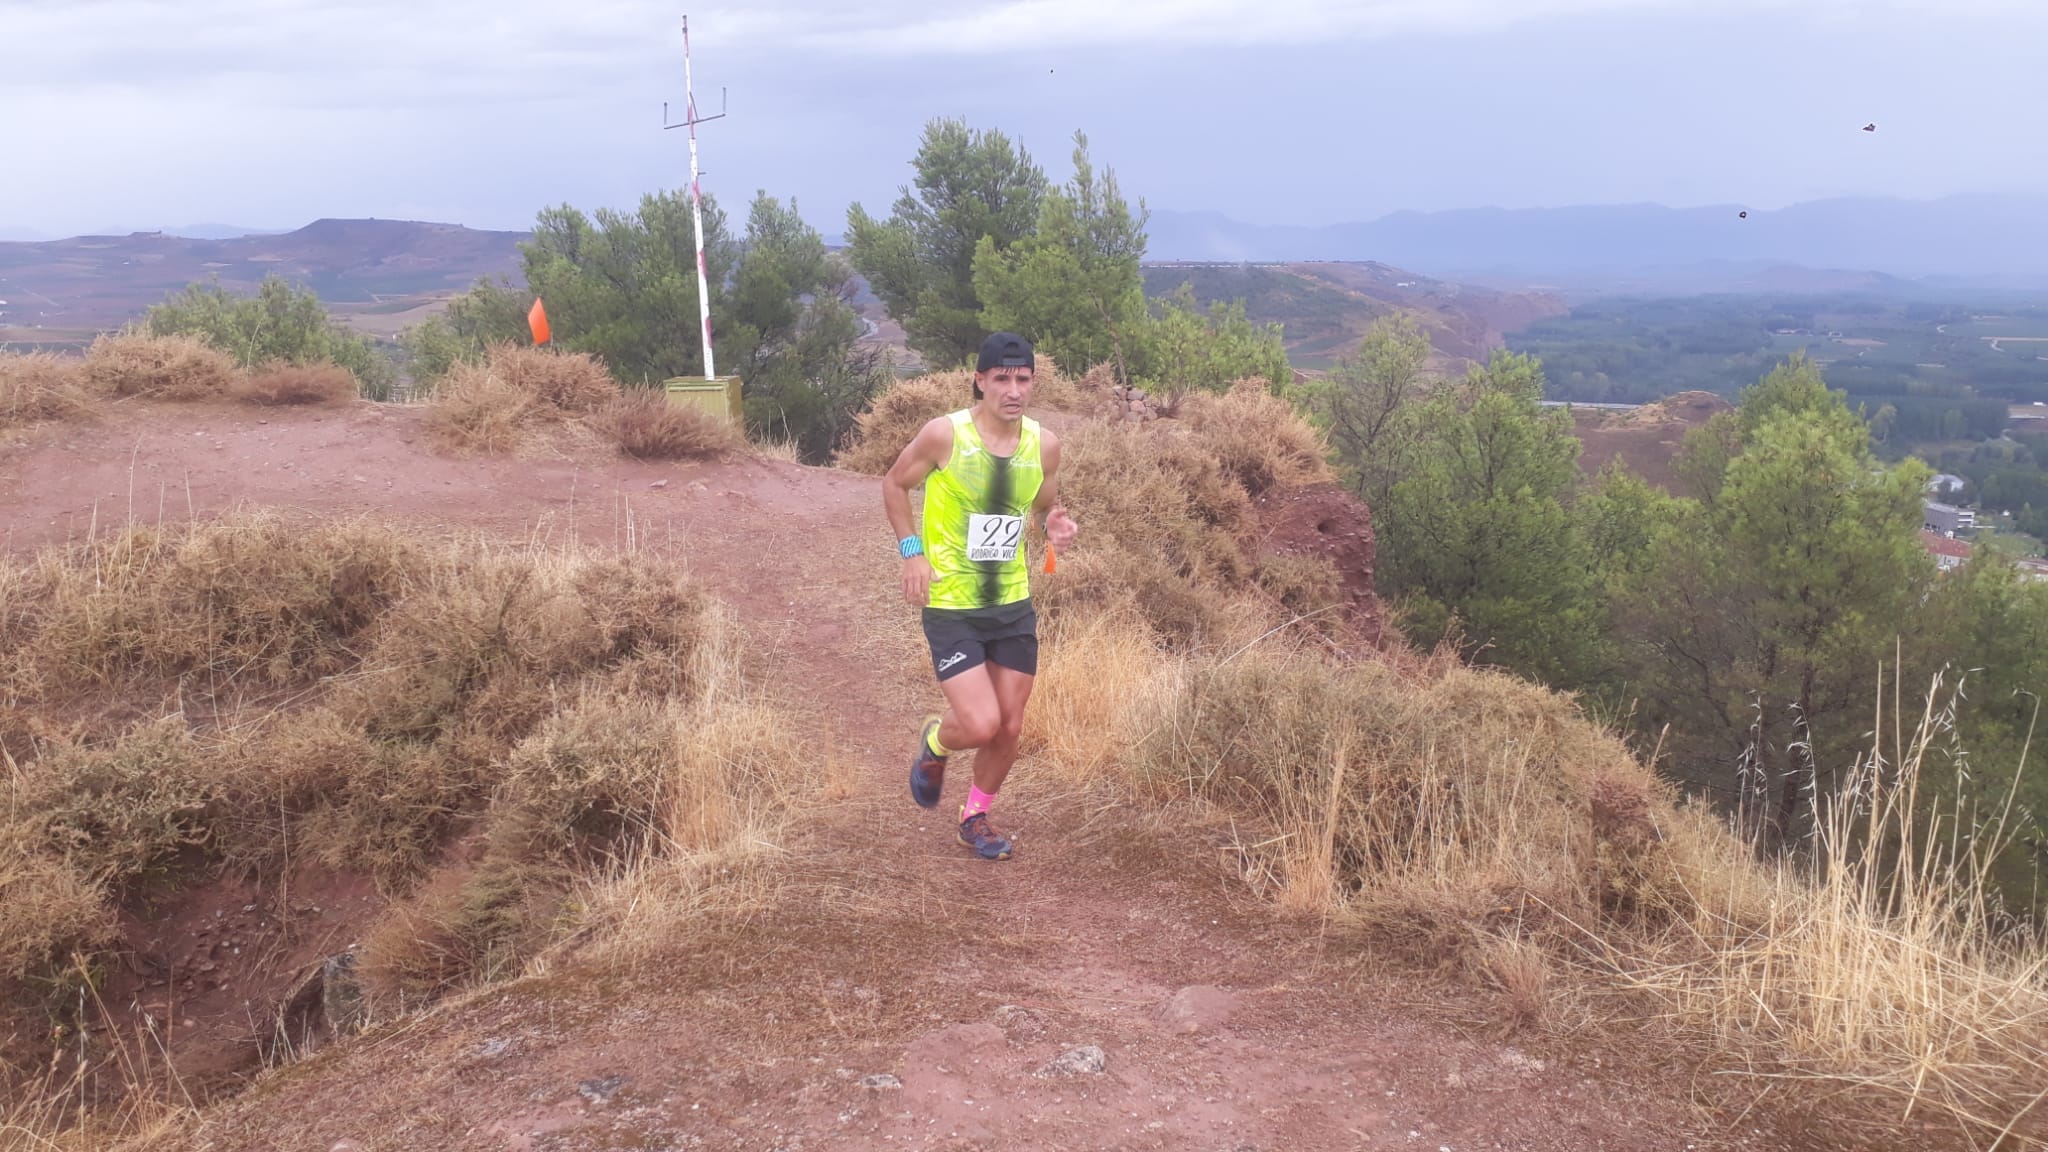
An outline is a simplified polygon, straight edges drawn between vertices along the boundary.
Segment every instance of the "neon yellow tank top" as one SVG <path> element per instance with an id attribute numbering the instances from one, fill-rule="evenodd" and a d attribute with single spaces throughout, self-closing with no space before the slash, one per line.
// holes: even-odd
<path id="1" fill-rule="evenodd" d="M 1008 457 L 994 456 L 985 449 L 968 409 L 950 414 L 954 443 L 947 463 L 926 477 L 922 526 L 926 552 L 935 573 L 928 606 L 943 609 L 987 608 L 1017 602 L 1029 597 L 1028 566 L 1023 536 L 1028 513 L 1043 480 L 1038 422 L 1024 416 L 1017 449 Z"/>

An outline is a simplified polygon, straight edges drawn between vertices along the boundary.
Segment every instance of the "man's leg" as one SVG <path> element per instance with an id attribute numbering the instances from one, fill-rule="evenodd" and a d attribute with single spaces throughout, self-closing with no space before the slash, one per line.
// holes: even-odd
<path id="1" fill-rule="evenodd" d="M 1024 710 L 1034 681 L 1034 675 L 991 662 L 986 665 L 1000 715 L 994 736 L 976 753 L 972 786 L 961 809 L 960 840 L 986 859 L 1001 860 L 1011 857 L 1013 844 L 990 824 L 989 809 L 1016 760 Z"/>
<path id="2" fill-rule="evenodd" d="M 1006 671 L 984 662 L 941 681 L 940 686 L 948 705 L 941 719 L 937 740 L 950 752 L 987 747 L 997 737 L 1002 715 L 998 694 L 992 682 L 991 671 Z"/>
<path id="3" fill-rule="evenodd" d="M 993 737 L 982 746 L 975 759 L 973 777 L 974 786 L 991 797 L 999 791 L 1017 758 L 1025 710 L 1035 682 L 1035 676 L 991 662 L 985 663 L 999 717 Z"/>

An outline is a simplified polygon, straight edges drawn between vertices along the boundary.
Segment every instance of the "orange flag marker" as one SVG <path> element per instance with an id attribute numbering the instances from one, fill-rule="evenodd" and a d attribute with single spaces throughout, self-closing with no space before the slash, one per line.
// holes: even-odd
<path id="1" fill-rule="evenodd" d="M 1046 555 L 1043 570 L 1045 574 L 1053 574 L 1056 570 L 1056 553 L 1049 540 L 1046 549 Z"/>
<path id="2" fill-rule="evenodd" d="M 548 344 L 551 335 L 548 320 L 541 299 L 537 296 L 527 316 L 535 345 Z"/>

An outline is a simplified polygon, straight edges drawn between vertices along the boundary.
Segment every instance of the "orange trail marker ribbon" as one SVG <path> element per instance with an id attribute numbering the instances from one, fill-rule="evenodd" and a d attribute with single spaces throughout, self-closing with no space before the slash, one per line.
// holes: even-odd
<path id="1" fill-rule="evenodd" d="M 536 297 L 527 317 L 535 345 L 541 345 L 549 342 L 551 334 L 547 316 L 540 298 Z"/>
<path id="2" fill-rule="evenodd" d="M 1053 574 L 1056 570 L 1056 552 L 1048 540 L 1043 570 L 1044 574 Z"/>

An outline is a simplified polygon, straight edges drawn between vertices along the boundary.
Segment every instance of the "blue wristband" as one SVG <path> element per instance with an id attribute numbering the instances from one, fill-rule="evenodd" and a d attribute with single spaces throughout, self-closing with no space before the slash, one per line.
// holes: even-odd
<path id="1" fill-rule="evenodd" d="M 902 558 L 907 559 L 924 554 L 924 547 L 922 541 L 917 535 L 910 535 L 899 540 L 899 552 Z"/>

